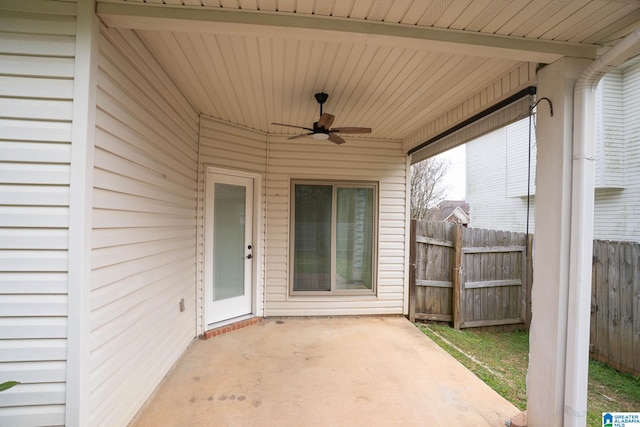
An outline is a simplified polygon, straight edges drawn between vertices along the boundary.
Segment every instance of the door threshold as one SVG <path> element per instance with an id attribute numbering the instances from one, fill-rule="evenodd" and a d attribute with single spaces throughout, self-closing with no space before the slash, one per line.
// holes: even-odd
<path id="1" fill-rule="evenodd" d="M 221 335 L 256 324 L 262 323 L 262 318 L 249 313 L 248 315 L 241 316 L 207 325 L 209 329 L 202 334 L 199 338 L 206 340 L 213 337 Z"/>

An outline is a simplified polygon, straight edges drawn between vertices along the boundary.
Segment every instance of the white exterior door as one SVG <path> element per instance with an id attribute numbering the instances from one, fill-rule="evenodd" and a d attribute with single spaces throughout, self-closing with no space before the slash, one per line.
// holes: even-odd
<path id="1" fill-rule="evenodd" d="M 206 179 L 205 242 L 205 317 L 208 325 L 252 313 L 253 251 L 253 179 L 246 177 L 208 171 Z"/>

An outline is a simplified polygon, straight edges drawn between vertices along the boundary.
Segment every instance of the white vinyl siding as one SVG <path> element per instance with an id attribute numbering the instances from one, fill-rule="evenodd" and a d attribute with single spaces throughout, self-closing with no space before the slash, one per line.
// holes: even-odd
<path id="1" fill-rule="evenodd" d="M 594 235 L 596 239 L 640 241 L 640 119 L 640 64 L 636 61 L 635 65 L 628 66 L 606 76 L 603 83 L 605 89 L 604 104 L 605 131 L 604 145 L 608 152 L 609 158 L 605 166 L 606 173 L 612 176 L 603 190 L 596 188 Z M 606 135 L 607 130 L 610 135 Z"/>
<path id="2" fill-rule="evenodd" d="M 262 309 L 264 282 L 264 234 L 265 208 L 264 185 L 267 167 L 267 136 L 262 133 L 225 123 L 203 116 L 201 120 L 200 141 L 199 187 L 198 240 L 198 280 L 197 317 L 198 333 L 202 333 L 204 322 L 203 316 L 204 258 L 204 186 L 205 168 L 209 166 L 260 175 L 262 184 L 260 188 L 254 185 L 254 191 L 259 193 L 261 204 L 254 211 L 258 218 L 258 229 L 253 231 L 257 239 L 254 245 L 254 256 L 258 257 L 257 292 L 255 304 L 255 313 L 261 315 Z"/>
<path id="3" fill-rule="evenodd" d="M 198 234 L 199 278 L 198 310 L 202 310 L 202 238 L 204 170 L 206 165 L 256 174 L 262 177 L 263 187 L 259 189 L 262 199 L 259 214 L 258 249 L 262 255 L 259 261 L 257 306 L 256 313 L 268 316 L 301 315 L 402 314 L 404 309 L 405 285 L 406 186 L 407 158 L 401 151 L 401 143 L 350 139 L 340 147 L 327 141 L 303 140 L 288 140 L 282 137 L 267 135 L 202 116 L 201 123 Z M 370 181 L 379 183 L 379 200 L 377 296 L 289 297 L 289 255 L 290 179 Z M 202 314 L 198 311 L 198 325 L 203 325 Z M 262 299 L 267 303 L 262 311 Z M 261 292 L 266 288 L 266 296 Z"/>
<path id="4" fill-rule="evenodd" d="M 96 140 L 94 173 L 90 337 L 90 425 L 126 425 L 146 400 L 195 336 L 196 218 L 198 115 L 134 32 L 102 29 L 100 44 L 96 124 Z M 181 299 L 185 301 L 185 313 L 178 310 Z"/>
<path id="5" fill-rule="evenodd" d="M 0 425 L 61 425 L 65 423 L 67 311 L 69 227 L 69 197 L 76 16 L 75 1 L 0 2 L 0 153 L 0 381 L 17 380 L 22 384 L 0 394 Z"/>
<path id="6" fill-rule="evenodd" d="M 526 227 L 528 142 L 528 119 L 523 119 L 467 143 L 466 152 L 467 173 L 466 178 L 466 199 L 470 206 L 470 227 L 494 229 L 508 231 L 524 231 Z M 533 233 L 533 202 L 535 190 L 535 138 L 532 139 L 531 189 L 529 231 Z"/>
<path id="7" fill-rule="evenodd" d="M 536 154 L 535 123 L 535 117 L 532 117 L 531 130 L 531 141 L 529 141 L 529 118 L 522 119 L 508 126 L 503 129 L 506 143 L 506 163 L 507 167 L 506 171 L 507 197 L 514 198 L 519 197 L 526 198 L 527 194 L 534 195 L 535 191 Z M 530 168 L 527 167 L 530 159 Z"/>
<path id="8" fill-rule="evenodd" d="M 596 151 L 595 174 L 595 189 L 623 188 L 624 184 L 624 160 L 625 137 L 624 132 L 625 122 L 623 112 L 623 82 L 622 71 L 614 70 L 603 77 L 598 87 L 596 103 Z"/>
<path id="9" fill-rule="evenodd" d="M 309 139 L 290 140 L 280 137 L 271 137 L 268 149 L 267 228 L 266 269 L 266 316 L 293 315 L 403 314 L 404 308 L 405 260 L 405 237 L 407 233 L 406 210 L 407 184 L 407 158 L 401 153 L 401 143 L 348 139 L 346 144 L 337 146 L 328 142 Z M 369 181 L 379 182 L 379 190 L 377 282 L 377 295 L 365 296 L 289 296 L 289 275 L 290 187 L 292 179 L 312 180 Z"/>
<path id="10" fill-rule="evenodd" d="M 595 184 L 594 239 L 640 241 L 640 122 L 640 62 L 606 74 L 599 86 L 596 103 L 596 143 Z M 470 142 L 467 146 L 467 200 L 470 204 L 472 227 L 524 232 L 526 215 L 526 202 L 522 195 L 526 195 L 526 149 L 528 138 L 524 121 L 520 130 L 509 130 L 517 123 Z M 533 138 L 532 163 L 532 176 L 535 172 L 535 138 Z M 529 230 L 533 232 L 533 197 Z M 532 194 L 536 191 L 532 181 Z"/>

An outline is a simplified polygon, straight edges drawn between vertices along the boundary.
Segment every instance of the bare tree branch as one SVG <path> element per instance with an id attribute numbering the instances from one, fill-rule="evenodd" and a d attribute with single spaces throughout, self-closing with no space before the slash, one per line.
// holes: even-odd
<path id="1" fill-rule="evenodd" d="M 429 211 L 437 206 L 444 198 L 448 189 L 444 182 L 444 178 L 450 165 L 449 161 L 445 159 L 429 158 L 411 166 L 411 218 L 420 220 L 429 219 Z"/>

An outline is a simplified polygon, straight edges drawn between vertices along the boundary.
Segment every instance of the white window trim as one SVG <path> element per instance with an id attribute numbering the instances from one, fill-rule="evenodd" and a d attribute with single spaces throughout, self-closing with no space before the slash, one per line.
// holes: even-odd
<path id="1" fill-rule="evenodd" d="M 290 179 L 290 216 L 289 227 L 290 231 L 289 248 L 289 261 L 288 293 L 289 297 L 297 298 L 325 296 L 331 299 L 342 296 L 377 297 L 378 267 L 379 210 L 379 182 L 372 181 L 326 180 Z M 293 286 L 294 269 L 295 263 L 294 257 L 295 247 L 295 184 L 310 185 L 324 185 L 333 187 L 332 196 L 331 253 L 331 291 L 294 291 Z M 344 188 L 373 188 L 373 220 L 372 265 L 372 285 L 371 289 L 335 289 L 336 261 L 336 227 L 337 191 L 334 190 L 339 187 Z"/>

